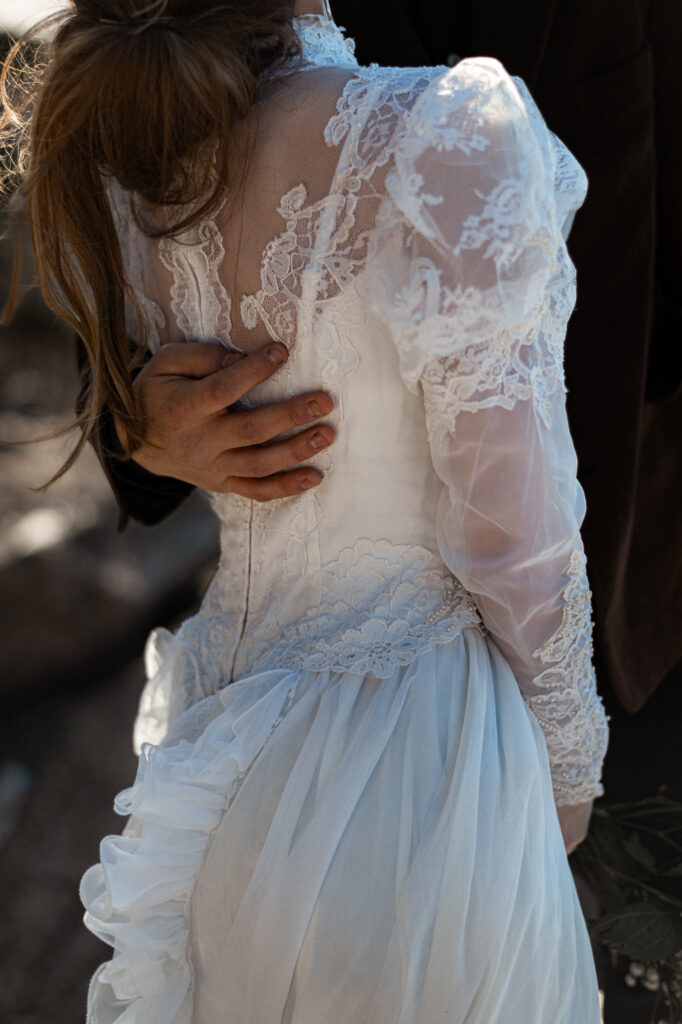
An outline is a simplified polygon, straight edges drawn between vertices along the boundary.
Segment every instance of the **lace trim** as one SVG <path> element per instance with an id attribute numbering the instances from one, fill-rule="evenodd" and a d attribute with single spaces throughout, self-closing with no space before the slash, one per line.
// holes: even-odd
<path id="1" fill-rule="evenodd" d="M 262 322 L 272 338 L 292 344 L 315 333 L 316 348 L 326 345 L 329 353 L 324 378 L 337 381 L 357 367 L 359 359 L 346 330 L 325 331 L 320 323 L 324 302 L 344 292 L 350 305 L 346 309 L 346 321 L 353 320 L 354 282 L 366 264 L 371 228 L 355 232 L 360 206 L 372 203 L 376 207 L 382 197 L 372 186 L 372 177 L 391 159 L 396 126 L 414 100 L 415 93 L 435 75 L 433 69 L 361 69 L 357 76 L 348 81 L 337 103 L 337 111 L 324 129 L 327 146 L 344 144 L 329 195 L 314 203 L 308 203 L 307 189 L 301 182 L 282 197 L 278 210 L 287 227 L 266 246 L 261 262 L 261 288 L 256 292 L 242 296 L 240 308 L 243 323 L 250 331 Z M 304 289 L 302 281 L 304 269 L 312 283 Z M 370 214 L 364 219 L 371 224 L 374 218 Z M 364 319 L 359 304 L 357 318 Z"/>
<path id="2" fill-rule="evenodd" d="M 534 652 L 533 657 L 547 667 L 531 681 L 540 692 L 524 695 L 525 700 L 540 724 L 547 743 L 555 796 L 558 805 L 584 802 L 604 793 L 599 777 L 608 737 L 607 721 L 601 700 L 597 693 L 592 657 L 591 595 L 586 574 L 586 560 L 582 551 L 575 551 L 571 557 L 568 570 L 569 581 L 563 592 L 564 605 L 561 623 L 555 632 L 543 646 Z"/>
<path id="3" fill-rule="evenodd" d="M 129 290 L 144 318 L 147 332 L 147 346 L 153 353 L 159 348 L 162 336 L 166 328 L 166 319 L 162 307 L 148 297 L 145 279 L 145 249 L 149 244 L 149 240 L 139 229 L 132 214 L 130 196 L 116 183 L 111 181 L 106 184 L 115 227 L 125 266 Z M 133 303 L 127 296 L 125 305 L 126 327 L 129 337 L 137 341 L 140 336 L 140 327 Z"/>
<path id="4" fill-rule="evenodd" d="M 178 326 L 187 341 L 195 340 L 199 337 L 230 343 L 232 329 L 231 316 L 231 298 L 220 278 L 220 269 L 225 257 L 223 238 L 215 220 L 210 219 L 191 229 L 178 238 L 166 237 L 159 240 L 159 256 L 165 268 L 171 273 L 173 281 L 171 288 L 171 308 Z"/>
<path id="5" fill-rule="evenodd" d="M 575 273 L 561 238 L 585 192 L 585 174 L 569 152 L 547 130 L 523 83 L 509 80 L 497 61 L 477 59 L 463 62 L 422 91 L 396 133 L 394 164 L 386 179 L 388 198 L 378 218 L 372 269 L 374 304 L 392 323 L 405 383 L 415 392 L 428 363 L 457 356 L 457 372 L 447 386 L 450 391 L 449 413 L 499 405 L 510 408 L 518 401 L 532 398 L 545 427 L 551 425 L 553 394 L 563 388 L 563 336 L 575 299 Z M 433 210 L 443 202 L 443 195 L 433 196 L 422 172 L 436 159 L 435 180 L 458 161 L 437 164 L 441 154 L 459 151 L 466 156 L 489 149 L 489 126 L 500 120 L 500 110 L 510 111 L 510 126 L 500 128 L 502 151 L 511 144 L 506 135 L 519 133 L 514 174 L 495 181 L 488 190 L 469 191 L 477 206 L 457 227 L 457 216 L 444 215 L 435 227 Z M 381 253 L 389 251 L 411 253 L 396 296 L 396 281 L 381 273 Z M 524 99 L 526 118 L 514 118 L 511 113 Z M 431 368 L 429 382 L 437 386 L 439 370 Z M 414 247 L 415 227 L 422 237 L 421 250 Z M 500 170 L 508 166 L 508 161 L 500 160 Z"/>
<path id="6" fill-rule="evenodd" d="M 462 412 L 472 412 L 495 406 L 511 410 L 518 401 L 532 401 L 541 423 L 547 430 L 551 429 L 557 396 L 565 394 L 562 349 L 552 340 L 562 336 L 561 328 L 554 325 L 557 318 L 550 301 L 540 316 L 539 327 L 520 341 L 503 332 L 483 342 L 468 345 L 455 357 L 430 360 L 421 372 L 421 382 L 428 413 L 429 431 L 432 443 L 438 446 L 454 431 L 457 416 Z M 449 318 L 450 326 L 467 317 L 461 306 Z"/>
<path id="7" fill-rule="evenodd" d="M 301 44 L 301 54 L 299 58 L 268 69 L 262 76 L 263 81 L 312 68 L 326 66 L 354 67 L 358 65 L 355 56 L 355 40 L 344 37 L 345 29 L 326 17 L 314 14 L 297 16 L 293 23 Z"/>
<path id="8" fill-rule="evenodd" d="M 282 198 L 278 212 L 287 222 L 286 230 L 268 244 L 262 258 L 261 275 L 262 288 L 255 294 L 242 296 L 240 311 L 246 329 L 254 329 L 261 319 L 273 339 L 292 343 L 305 319 L 300 314 L 301 268 L 320 256 L 317 244 L 321 221 L 329 217 L 331 197 L 306 207 L 307 192 L 302 184 L 293 188 Z M 187 341 L 196 338 L 200 328 L 201 335 L 229 343 L 231 335 L 231 298 L 220 280 L 219 271 L 225 256 L 222 234 L 212 218 L 204 223 L 194 232 L 195 237 L 184 237 L 180 240 L 164 239 L 160 247 L 161 260 L 173 276 L 172 310 Z M 358 67 L 354 55 L 354 41 L 343 38 L 342 31 L 332 22 L 315 14 L 296 18 L 295 24 L 302 48 L 300 60 L 271 71 L 272 77 L 312 67 L 337 66 Z M 323 298 L 332 291 L 332 282 L 339 266 L 325 265 L 326 281 L 320 278 L 318 297 Z M 341 231 L 336 238 L 333 248 L 346 237 L 353 220 L 354 209 L 347 211 L 348 222 L 345 234 Z M 357 355 L 346 346 L 347 373 L 357 365 Z M 339 196 L 336 203 L 344 205 Z"/>
<path id="9" fill-rule="evenodd" d="M 256 293 L 244 295 L 241 301 L 242 320 L 247 329 L 253 329 L 262 321 L 274 339 L 293 338 L 295 325 L 301 326 L 307 319 L 299 314 L 304 306 L 317 316 L 321 311 L 317 304 L 336 295 L 351 282 L 366 260 L 369 229 L 350 239 L 357 220 L 358 203 L 377 196 L 367 185 L 378 168 L 388 163 L 397 120 L 424 74 L 420 72 L 390 71 L 383 69 L 362 69 L 358 76 L 347 83 L 337 103 L 337 112 L 325 128 L 325 141 L 330 147 L 346 142 L 329 195 L 315 203 L 307 204 L 307 188 L 300 183 L 282 197 L 278 211 L 286 222 L 286 229 L 269 243 L 263 255 L 261 269 L 261 287 Z M 303 267 L 315 268 L 315 299 L 305 301 L 300 298 Z M 403 85 L 402 91 L 396 88 L 400 81 Z"/>
<path id="10" fill-rule="evenodd" d="M 221 281 L 219 272 L 225 256 L 222 234 L 216 223 L 217 213 L 179 238 L 161 238 L 158 248 L 160 259 L 172 276 L 171 309 L 186 342 L 200 337 L 218 340 L 229 346 L 232 332 L 231 298 Z M 335 66 L 357 67 L 353 40 L 344 38 L 342 29 L 326 19 L 315 15 L 305 15 L 294 20 L 302 49 L 301 60 L 274 70 L 264 77 L 273 77 L 314 67 Z M 127 266 L 133 294 L 147 321 L 149 348 L 157 351 L 166 325 L 163 310 L 145 296 L 143 250 L 150 240 L 136 228 L 130 213 L 122 210 L 118 202 L 113 204 L 120 238 L 127 239 Z M 271 318 L 263 317 L 272 337 L 282 340 L 290 336 L 295 314 L 292 310 L 293 284 L 273 310 Z M 286 251 L 286 238 L 272 243 L 264 257 L 264 265 L 269 262 L 276 276 L 277 259 Z M 139 334 L 133 308 L 127 310 L 128 328 L 134 338 Z M 242 313 L 246 326 L 256 326 L 247 301 Z M 274 295 L 264 278 L 263 301 Z M 265 272 L 268 283 L 273 276 Z"/>
<path id="11" fill-rule="evenodd" d="M 248 674 L 273 668 L 346 672 L 385 678 L 437 644 L 448 643 L 467 626 L 484 630 L 473 599 L 447 570 L 438 556 L 424 548 L 398 545 L 364 538 L 342 552 L 339 559 L 310 575 L 297 586 L 290 583 L 280 604 L 272 602 L 248 627 L 238 656 Z M 198 614 L 183 624 L 174 641 L 191 654 L 183 670 L 183 692 L 175 699 L 178 710 L 224 687 L 230 680 L 226 672 L 235 638 L 225 624 L 229 621 L 228 573 L 221 566 Z M 286 610 L 302 605 L 308 609 L 305 615 L 293 620 Z"/>
<path id="12" fill-rule="evenodd" d="M 532 400 L 544 428 L 551 429 L 557 395 L 564 395 L 563 344 L 567 322 L 575 302 L 575 271 L 564 249 L 555 254 L 549 279 L 539 270 L 543 285 L 531 302 L 527 293 L 523 319 L 513 328 L 500 327 L 508 320 L 504 297 L 496 290 L 481 291 L 461 283 L 451 288 L 443 283 L 437 265 L 425 256 L 413 261 L 410 280 L 394 298 L 396 340 L 405 382 L 415 390 L 419 381 L 430 404 L 430 428 L 433 443 L 439 444 L 453 431 L 457 414 L 498 406 L 511 410 L 518 401 Z M 518 243 L 510 239 L 507 229 L 511 220 L 508 193 L 500 188 L 485 199 L 485 209 L 475 226 L 469 217 L 466 238 L 457 248 L 457 253 L 477 245 L 503 262 L 513 258 Z M 401 235 L 404 231 L 399 214 L 388 208 L 383 213 L 382 228 Z M 389 244 L 384 233 L 382 245 Z"/>
<path id="13" fill-rule="evenodd" d="M 302 63 L 298 64 L 295 71 L 310 67 L 333 66 L 357 66 L 355 55 L 355 41 L 344 36 L 345 29 L 327 18 L 317 15 L 301 15 L 294 20 L 294 25 L 302 47 Z"/>
<path id="14" fill-rule="evenodd" d="M 342 553 L 337 561 L 325 567 L 306 581 L 306 591 L 318 596 L 307 615 L 292 623 L 271 611 L 262 625 L 250 631 L 245 653 L 247 663 L 257 670 L 283 665 L 309 671 L 339 671 L 385 678 L 391 675 L 397 666 L 406 664 L 435 645 L 451 641 L 466 625 L 481 628 L 480 616 L 471 597 L 444 567 L 440 558 L 424 548 L 394 545 L 382 540 L 362 539 Z"/>
<path id="15" fill-rule="evenodd" d="M 364 263 L 365 253 L 361 243 L 357 252 L 342 253 L 340 249 L 355 222 L 356 197 L 346 195 L 331 195 L 315 203 L 306 205 L 307 191 L 302 183 L 287 193 L 280 202 L 278 212 L 287 221 L 285 230 L 268 243 L 262 258 L 261 269 L 261 287 L 256 293 L 243 295 L 240 306 L 242 321 L 247 329 L 252 330 L 262 321 L 272 338 L 292 343 L 312 333 L 313 321 L 319 317 L 321 302 L 338 294 L 351 280 L 358 267 Z M 342 373 L 348 372 L 357 365 L 357 357 L 344 346 L 333 361 Z M 314 298 L 302 298 L 302 277 L 306 267 L 314 286 L 305 291 Z M 348 369 L 342 370 L 343 359 L 350 360 Z M 332 235 L 326 243 L 323 236 Z"/>

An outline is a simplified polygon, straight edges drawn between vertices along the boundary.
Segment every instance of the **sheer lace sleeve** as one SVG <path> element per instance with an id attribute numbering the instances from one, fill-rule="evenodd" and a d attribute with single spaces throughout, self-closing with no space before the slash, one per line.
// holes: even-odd
<path id="1" fill-rule="evenodd" d="M 546 128 L 523 84 L 512 81 L 495 60 L 467 60 L 429 85 L 405 119 L 386 184 L 387 193 L 368 270 L 373 303 L 392 330 L 407 388 L 423 390 L 433 462 L 444 485 L 437 514 L 439 545 L 446 564 L 474 596 L 487 627 L 512 668 L 524 698 L 538 720 L 546 738 L 557 804 L 577 803 L 602 793 L 599 777 L 607 739 L 606 719 L 597 694 L 591 656 L 591 602 L 579 529 L 585 510 L 565 408 L 563 346 L 566 324 L 575 300 L 575 274 L 564 244 L 572 216 L 585 195 L 585 175 L 570 154 Z"/>

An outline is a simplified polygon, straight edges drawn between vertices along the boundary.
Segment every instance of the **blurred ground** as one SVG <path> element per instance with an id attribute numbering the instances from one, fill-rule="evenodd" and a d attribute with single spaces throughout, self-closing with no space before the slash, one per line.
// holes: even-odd
<path id="1" fill-rule="evenodd" d="M 80 875 L 98 859 L 98 839 L 122 826 L 112 811 L 112 796 L 134 779 L 135 763 L 130 744 L 130 727 L 142 680 L 142 667 L 137 661 L 113 678 L 96 680 L 94 686 L 76 695 L 52 694 L 13 712 L 10 725 L 4 715 L 1 734 L 4 764 L 24 765 L 30 772 L 31 789 L 5 848 L 0 851 L 0 905 L 2 909 L 0 1019 L 6 1024 L 75 1024 L 84 1020 L 88 980 L 97 965 L 106 958 L 104 946 L 82 926 L 82 909 L 77 897 Z"/>

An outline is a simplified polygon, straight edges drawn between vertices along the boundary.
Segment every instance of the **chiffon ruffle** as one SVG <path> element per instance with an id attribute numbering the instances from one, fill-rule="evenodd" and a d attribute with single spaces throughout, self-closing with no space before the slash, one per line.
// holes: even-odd
<path id="1" fill-rule="evenodd" d="M 85 926 L 116 950 L 113 959 L 99 968 L 91 982 L 88 1003 L 88 1020 L 100 1024 L 189 1024 L 192 1019 L 192 973 L 188 952 L 188 904 L 212 834 L 219 824 L 229 797 L 276 725 L 291 684 L 295 682 L 290 673 L 275 670 L 233 686 L 201 702 L 175 722 L 175 736 L 185 730 L 190 736 L 198 721 L 210 723 L 194 740 L 183 738 L 175 742 L 169 733 L 166 745 L 143 744 L 135 784 L 118 795 L 114 804 L 118 813 L 131 816 L 123 835 L 105 837 L 100 846 L 100 863 L 88 869 L 81 882 L 80 895 L 86 909 Z M 135 729 L 142 733 L 158 729 L 158 721 L 150 708 L 141 712 Z M 161 664 L 160 674 L 173 677 L 172 665 Z"/>
<path id="2" fill-rule="evenodd" d="M 178 716 L 163 744 L 143 746 L 136 783 L 117 797 L 117 811 L 132 816 L 123 836 L 103 840 L 100 861 L 81 882 L 87 926 L 114 948 L 114 956 L 94 976 L 89 997 L 90 1024 L 506 1024 L 599 1024 L 597 988 L 589 942 L 569 871 L 554 808 L 544 740 L 503 658 L 477 630 L 469 629 L 449 645 L 438 646 L 382 680 L 347 673 L 268 671 L 241 680 Z M 178 651 L 171 646 L 158 671 L 171 676 Z"/>

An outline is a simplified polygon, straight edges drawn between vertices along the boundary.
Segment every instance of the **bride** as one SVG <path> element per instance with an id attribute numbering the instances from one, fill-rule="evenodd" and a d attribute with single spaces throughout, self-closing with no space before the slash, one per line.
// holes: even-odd
<path id="1" fill-rule="evenodd" d="M 90 984 L 88 1020 L 103 1024 L 599 1024 L 593 957 L 565 855 L 584 835 L 606 745 L 606 725 L 591 666 L 590 598 L 579 531 L 585 508 L 564 408 L 562 344 L 576 286 L 564 239 L 585 192 L 584 172 L 545 125 L 525 87 L 491 58 L 465 60 L 452 69 L 358 68 L 350 45 L 324 11 L 283 0 L 76 0 L 58 30 L 41 81 L 5 119 L 5 130 L 30 116 L 25 185 L 42 288 L 53 307 L 80 331 L 90 356 L 93 384 L 83 422 L 86 437 L 105 403 L 114 411 L 130 452 L 142 439 L 132 380 L 143 350 L 204 337 L 244 353 L 277 338 L 289 349 L 284 368 L 247 396 L 252 407 L 321 387 L 336 401 L 309 463 L 325 475 L 320 486 L 266 506 L 232 494 L 212 497 L 222 530 L 222 559 L 200 609 L 174 636 L 160 629 L 147 647 L 148 679 L 135 728 L 139 774 L 115 805 L 129 820 L 122 835 L 103 839 L 100 862 L 82 880 L 87 925 L 115 950 Z M 131 362 L 128 338 L 140 343 Z"/>

